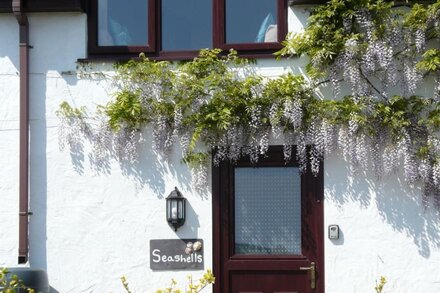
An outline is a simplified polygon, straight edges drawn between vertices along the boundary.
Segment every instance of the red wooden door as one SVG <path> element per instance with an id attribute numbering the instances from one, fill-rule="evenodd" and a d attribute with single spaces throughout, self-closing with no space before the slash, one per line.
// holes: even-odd
<path id="1" fill-rule="evenodd" d="M 322 173 L 315 177 L 310 174 L 299 175 L 297 162 L 285 163 L 281 146 L 269 148 L 268 156 L 259 160 L 258 164 L 252 164 L 245 158 L 235 164 L 225 163 L 213 168 L 213 179 L 214 271 L 216 282 L 214 288 L 214 293 L 324 293 L 323 224 L 323 178 Z"/>

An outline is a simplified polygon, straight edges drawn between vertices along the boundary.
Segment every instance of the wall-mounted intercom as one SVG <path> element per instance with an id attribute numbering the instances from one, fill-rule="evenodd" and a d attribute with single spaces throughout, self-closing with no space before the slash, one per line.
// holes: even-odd
<path id="1" fill-rule="evenodd" d="M 329 239 L 334 240 L 339 239 L 339 226 L 334 224 L 328 226 L 328 235 Z"/>

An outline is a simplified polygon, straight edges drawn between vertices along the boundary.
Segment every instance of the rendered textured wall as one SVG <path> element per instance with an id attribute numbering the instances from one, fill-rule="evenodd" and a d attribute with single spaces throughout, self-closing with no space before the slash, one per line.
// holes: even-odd
<path id="1" fill-rule="evenodd" d="M 86 16 L 78 13 L 30 14 L 30 42 L 33 47 L 30 52 L 30 93 L 31 159 L 30 174 L 31 210 L 33 214 L 30 219 L 30 267 L 47 269 L 54 292 L 123 292 L 119 277 L 126 275 L 134 292 L 152 292 L 157 288 L 167 286 L 171 278 L 176 278 L 180 284 L 185 284 L 187 274 L 200 275 L 203 271 L 152 272 L 149 267 L 149 239 L 203 238 L 205 246 L 205 268 L 212 268 L 212 207 L 210 185 L 202 195 L 190 187 L 191 175 L 186 166 L 180 163 L 180 150 L 174 150 L 169 163 L 157 156 L 148 143 L 151 133 L 147 128 L 144 134 L 146 143 L 139 148 L 139 163 L 132 165 L 121 164 L 111 159 L 106 166 L 94 166 L 87 155 L 91 147 L 85 143 L 83 152 L 60 151 L 58 147 L 58 120 L 54 113 L 63 100 L 77 106 L 87 106 L 91 109 L 108 101 L 111 95 L 111 88 L 107 81 L 81 79 L 76 74 L 76 59 L 86 57 Z M 350 174 L 340 155 L 335 154 L 325 160 L 325 226 L 338 223 L 342 232 L 341 238 L 335 241 L 325 240 L 326 293 L 374 292 L 375 280 L 384 275 L 389 279 L 388 292 L 440 292 L 440 214 L 430 203 L 422 203 L 420 187 L 409 188 L 399 174 L 379 181 L 370 173 Z M 0 15 L 0 208 L 0 266 L 16 266 L 18 243 L 18 57 L 18 26 L 12 14 Z M 165 198 L 175 186 L 180 189 L 189 202 L 188 221 L 176 234 L 165 222 Z M 301 72 L 307 60 L 302 58 L 279 61 L 267 59 L 258 61 L 256 66 L 261 74 L 274 77 L 286 71 Z M 304 23 L 307 13 L 303 8 L 289 10 L 289 30 L 299 30 Z M 111 73 L 111 64 L 94 64 L 101 70 Z"/>
<path id="2" fill-rule="evenodd" d="M 19 124 L 18 120 L 19 116 L 19 79 L 17 74 L 18 62 L 18 52 L 17 47 L 8 44 L 18 44 L 18 28 L 16 20 L 12 17 L 4 17 L 0 16 L 0 33 L 2 41 L 0 47 L 0 155 L 1 153 L 0 183 L 0 263 L 12 263 L 17 260 L 18 256 L 18 166 L 18 132 Z"/>

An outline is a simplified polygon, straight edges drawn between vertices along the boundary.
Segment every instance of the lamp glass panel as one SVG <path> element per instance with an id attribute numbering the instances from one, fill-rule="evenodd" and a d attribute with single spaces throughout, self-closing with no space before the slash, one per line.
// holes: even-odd
<path id="1" fill-rule="evenodd" d="M 174 198 L 172 199 L 171 200 L 171 218 L 173 219 L 177 219 L 178 217 L 178 204 L 176 199 Z"/>
<path id="2" fill-rule="evenodd" d="M 166 215 L 168 220 L 172 219 L 171 218 L 171 204 L 169 200 L 167 198 L 166 203 Z"/>
<path id="3" fill-rule="evenodd" d="M 179 199 L 178 204 L 178 217 L 179 219 L 183 219 L 184 215 L 183 206 L 184 203 L 182 199 Z"/>

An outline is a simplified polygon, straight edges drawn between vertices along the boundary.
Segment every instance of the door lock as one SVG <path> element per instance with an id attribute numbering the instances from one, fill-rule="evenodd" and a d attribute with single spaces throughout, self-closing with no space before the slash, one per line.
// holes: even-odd
<path id="1" fill-rule="evenodd" d="M 306 271 L 310 271 L 310 283 L 311 289 L 315 289 L 316 287 L 316 266 L 315 262 L 311 262 L 310 267 L 299 267 L 299 270 Z"/>

